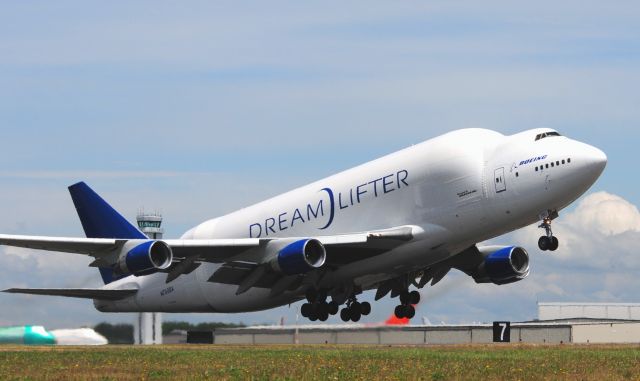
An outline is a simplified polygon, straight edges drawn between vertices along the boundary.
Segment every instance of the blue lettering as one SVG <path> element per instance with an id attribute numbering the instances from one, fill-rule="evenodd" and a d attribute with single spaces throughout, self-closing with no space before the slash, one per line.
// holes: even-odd
<path id="1" fill-rule="evenodd" d="M 265 232 L 268 237 L 269 233 L 269 230 L 271 230 L 275 235 L 276 231 L 272 228 L 274 227 L 276 222 L 274 218 L 269 218 L 265 220 Z M 268 223 L 271 222 L 270 224 Z"/>
<path id="2" fill-rule="evenodd" d="M 370 182 L 368 183 L 374 185 L 374 196 L 376 197 L 378 196 L 377 189 L 377 182 L 382 180 L 382 178 L 379 178 L 374 180 Z"/>
<path id="3" fill-rule="evenodd" d="M 257 234 L 256 234 L 255 238 L 259 238 L 261 236 L 262 232 L 262 227 L 259 223 L 255 223 L 249 226 L 250 233 L 250 238 L 254 238 L 253 231 L 254 231 L 253 228 L 256 227 L 258 228 Z"/>
<path id="4" fill-rule="evenodd" d="M 293 217 L 291 221 L 291 227 L 293 227 L 296 220 L 298 219 L 302 221 L 303 224 L 305 221 L 302 216 L 300 210 L 296 208 L 293 214 Z"/>
<path id="5" fill-rule="evenodd" d="M 323 204 L 323 200 L 320 200 L 317 207 L 315 211 L 313 209 L 310 203 L 307 206 L 307 220 L 311 220 L 311 216 L 312 214 L 314 218 L 317 218 L 320 212 L 320 215 L 324 216 Z"/>
<path id="6" fill-rule="evenodd" d="M 386 194 L 396 189 L 390 188 L 386 188 L 389 186 L 393 184 L 393 180 L 387 182 L 387 178 L 393 177 L 394 175 L 393 174 L 385 176 L 382 179 L 383 188 L 383 192 Z"/>
<path id="7" fill-rule="evenodd" d="M 342 202 L 342 192 L 340 192 L 338 193 L 339 209 L 344 209 L 348 208 L 349 205 L 343 205 Z"/>
<path id="8" fill-rule="evenodd" d="M 397 172 L 397 179 L 398 189 L 402 188 L 401 187 L 401 182 L 405 184 L 406 186 L 410 186 L 409 185 L 405 180 L 407 179 L 408 175 L 408 171 L 404 170 L 402 170 Z M 404 175 L 401 180 L 401 174 L 403 174 Z"/>
<path id="9" fill-rule="evenodd" d="M 279 230 L 282 231 L 287 229 L 287 227 L 285 225 L 283 228 L 283 224 L 288 221 L 285 219 L 281 218 L 287 214 L 286 212 L 279 214 L 278 218 L 278 222 Z"/>
<path id="10" fill-rule="evenodd" d="M 361 201 L 360 196 L 368 192 L 365 190 L 361 192 L 360 189 L 362 187 L 366 186 L 366 184 L 362 184 L 356 187 L 356 198 L 358 203 L 362 202 Z"/>

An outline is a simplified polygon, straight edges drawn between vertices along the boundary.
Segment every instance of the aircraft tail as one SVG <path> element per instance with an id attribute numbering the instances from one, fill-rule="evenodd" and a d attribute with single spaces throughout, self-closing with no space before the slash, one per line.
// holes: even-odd
<path id="1" fill-rule="evenodd" d="M 145 239 L 148 237 L 135 226 L 128 221 L 85 183 L 80 181 L 68 188 L 78 215 L 80 219 L 87 238 L 107 238 L 130 239 Z M 117 279 L 111 268 L 99 267 L 100 273 L 105 284 L 107 284 Z"/>

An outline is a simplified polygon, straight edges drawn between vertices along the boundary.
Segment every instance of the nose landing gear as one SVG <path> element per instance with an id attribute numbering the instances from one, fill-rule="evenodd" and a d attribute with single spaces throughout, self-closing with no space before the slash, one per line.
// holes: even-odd
<path id="1" fill-rule="evenodd" d="M 538 245 L 541 251 L 545 251 L 549 250 L 550 251 L 554 251 L 558 249 L 559 243 L 558 239 L 554 236 L 551 227 L 552 218 L 548 217 L 545 217 L 539 227 L 545 229 L 546 235 L 540 237 L 538 241 Z"/>

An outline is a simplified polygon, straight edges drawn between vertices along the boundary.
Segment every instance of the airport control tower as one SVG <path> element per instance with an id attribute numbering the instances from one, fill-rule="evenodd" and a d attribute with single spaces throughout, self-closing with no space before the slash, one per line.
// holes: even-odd
<path id="1" fill-rule="evenodd" d="M 145 312 L 137 314 L 137 320 L 134 325 L 134 344 L 162 344 L 162 314 L 158 312 Z M 162 239 L 164 230 L 161 226 L 162 222 L 162 217 L 160 213 L 147 213 L 140 211 L 137 216 L 137 220 L 138 226 L 143 233 L 147 235 L 150 239 Z"/>

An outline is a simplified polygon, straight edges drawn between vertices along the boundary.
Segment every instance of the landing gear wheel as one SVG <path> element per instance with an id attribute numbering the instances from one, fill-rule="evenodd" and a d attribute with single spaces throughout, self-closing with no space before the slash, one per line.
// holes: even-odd
<path id="1" fill-rule="evenodd" d="M 409 303 L 407 304 L 411 304 L 414 305 L 419 303 L 420 299 L 420 294 L 418 291 L 414 290 L 409 293 Z"/>
<path id="2" fill-rule="evenodd" d="M 406 305 L 404 309 L 404 316 L 409 319 L 412 319 L 415 315 L 415 308 L 411 305 Z"/>
<path id="3" fill-rule="evenodd" d="M 304 317 L 309 317 L 312 311 L 312 305 L 308 303 L 304 303 L 301 307 L 301 315 Z"/>
<path id="4" fill-rule="evenodd" d="M 558 239 L 554 236 L 552 236 L 551 239 L 551 243 L 549 249 L 550 251 L 554 251 L 558 249 L 559 245 L 559 243 Z"/>
<path id="5" fill-rule="evenodd" d="M 367 314 L 368 316 L 371 311 L 371 307 L 370 303 L 366 302 L 364 302 L 360 304 L 360 310 L 361 314 L 366 316 Z"/>
<path id="6" fill-rule="evenodd" d="M 394 313 L 397 318 L 400 319 L 404 318 L 404 305 L 399 305 L 395 307 Z"/>
<path id="7" fill-rule="evenodd" d="M 545 251 L 549 250 L 551 248 L 552 244 L 551 240 L 546 236 L 541 236 L 538 241 L 538 245 L 540 250 Z"/>
<path id="8" fill-rule="evenodd" d="M 361 315 L 359 308 L 357 309 L 350 309 L 351 321 L 356 322 L 360 321 Z"/>
<path id="9" fill-rule="evenodd" d="M 330 315 L 334 315 L 338 313 L 339 307 L 338 303 L 331 301 L 332 302 L 328 303 L 328 311 Z"/>
<path id="10" fill-rule="evenodd" d="M 340 311 L 340 315 L 341 319 L 345 322 L 347 322 L 349 321 L 351 317 L 350 315 L 350 311 L 348 308 L 344 308 Z"/>
<path id="11" fill-rule="evenodd" d="M 318 315 L 318 319 L 323 322 L 327 320 L 329 316 L 328 311 L 324 310 L 321 310 Z"/>

